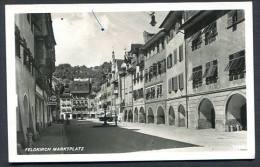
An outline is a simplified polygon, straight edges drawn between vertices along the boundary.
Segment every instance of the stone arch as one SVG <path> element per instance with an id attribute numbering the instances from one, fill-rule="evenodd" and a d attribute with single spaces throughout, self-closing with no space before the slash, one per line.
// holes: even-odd
<path id="1" fill-rule="evenodd" d="M 157 124 L 165 124 L 165 114 L 164 110 L 162 106 L 159 106 L 157 110 Z"/>
<path id="2" fill-rule="evenodd" d="M 226 126 L 231 127 L 231 126 L 235 128 L 237 129 L 235 130 L 247 130 L 247 113 L 246 102 L 246 98 L 242 95 L 238 93 L 236 93 L 229 96 L 229 97 L 226 104 L 226 111 L 225 109 L 226 115 Z"/>
<path id="3" fill-rule="evenodd" d="M 128 122 L 133 122 L 133 113 L 131 109 L 130 109 L 128 113 Z"/>
<path id="4" fill-rule="evenodd" d="M 202 99 L 199 105 L 198 112 L 199 117 L 198 122 L 198 128 L 200 129 L 204 129 L 215 128 L 215 110 L 213 104 L 208 98 L 203 98 L 205 99 Z"/>
<path id="5" fill-rule="evenodd" d="M 136 107 L 134 111 L 134 116 L 133 120 L 134 122 L 138 122 L 138 108 Z"/>
<path id="6" fill-rule="evenodd" d="M 141 107 L 139 111 L 139 122 L 142 123 L 146 123 L 146 114 L 143 107 Z"/>
<path id="7" fill-rule="evenodd" d="M 169 125 L 175 125 L 175 114 L 174 110 L 172 106 L 170 106 L 169 111 Z"/>
<path id="8" fill-rule="evenodd" d="M 127 122 L 127 114 L 128 116 L 127 110 L 124 110 L 124 121 Z"/>
<path id="9" fill-rule="evenodd" d="M 186 118 L 186 114 L 184 106 L 181 104 L 180 104 L 178 108 L 178 126 L 181 127 L 185 127 L 186 123 L 185 124 L 186 120 L 185 122 Z"/>
<path id="10" fill-rule="evenodd" d="M 148 115 L 147 113 L 148 117 L 148 123 L 154 123 L 154 116 L 152 108 L 150 107 L 148 110 Z"/>

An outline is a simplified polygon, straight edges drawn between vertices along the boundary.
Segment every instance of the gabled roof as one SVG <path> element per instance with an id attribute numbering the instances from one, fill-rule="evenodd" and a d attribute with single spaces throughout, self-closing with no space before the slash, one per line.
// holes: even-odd
<path id="1" fill-rule="evenodd" d="M 157 33 L 149 40 L 142 46 L 142 50 L 143 48 L 144 50 L 148 48 L 154 44 L 156 42 L 166 35 L 165 29 L 160 30 L 158 33 Z"/>
<path id="2" fill-rule="evenodd" d="M 90 82 L 88 81 L 73 81 L 72 85 L 71 83 L 70 86 L 70 92 L 73 93 L 90 93 L 90 88 L 91 90 L 90 86 Z"/>

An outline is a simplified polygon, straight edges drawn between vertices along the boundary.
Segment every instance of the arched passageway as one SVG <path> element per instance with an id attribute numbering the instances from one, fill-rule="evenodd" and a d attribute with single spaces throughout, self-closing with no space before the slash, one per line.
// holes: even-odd
<path id="1" fill-rule="evenodd" d="M 198 128 L 200 129 L 204 129 L 215 128 L 215 112 L 214 107 L 212 103 L 209 99 L 204 99 L 200 102 L 199 109 L 199 113 Z"/>
<path id="2" fill-rule="evenodd" d="M 160 106 L 157 110 L 157 124 L 165 124 L 165 116 L 164 109 Z"/>
<path id="3" fill-rule="evenodd" d="M 124 120 L 123 118 L 124 122 L 127 122 L 127 110 L 124 110 Z"/>
<path id="4" fill-rule="evenodd" d="M 186 123 L 184 122 L 186 122 L 186 118 L 185 107 L 184 109 L 183 105 L 179 105 L 178 110 L 178 126 L 181 127 L 185 127 Z"/>
<path id="5" fill-rule="evenodd" d="M 175 125 L 175 115 L 174 110 L 172 106 L 170 106 L 169 111 L 169 125 Z"/>
<path id="6" fill-rule="evenodd" d="M 154 116 L 153 112 L 151 108 L 149 108 L 148 111 L 148 123 L 154 123 Z"/>
<path id="7" fill-rule="evenodd" d="M 226 109 L 226 117 L 227 121 L 226 122 L 226 126 L 231 126 L 231 125 L 237 129 L 235 130 L 247 130 L 247 115 L 246 102 L 246 98 L 243 96 L 239 94 L 234 94 L 228 99 Z"/>
<path id="8" fill-rule="evenodd" d="M 136 107 L 134 111 L 134 120 L 132 121 L 137 122 L 138 122 L 138 108 Z"/>
<path id="9" fill-rule="evenodd" d="M 146 123 L 146 114 L 143 107 L 141 107 L 139 111 L 139 122 L 142 123 Z"/>
<path id="10" fill-rule="evenodd" d="M 128 122 L 133 122 L 133 113 L 131 109 L 130 109 L 128 113 Z"/>

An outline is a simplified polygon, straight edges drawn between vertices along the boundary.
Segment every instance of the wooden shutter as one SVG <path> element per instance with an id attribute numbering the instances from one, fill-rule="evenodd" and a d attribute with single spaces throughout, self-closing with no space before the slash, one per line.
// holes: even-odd
<path id="1" fill-rule="evenodd" d="M 181 62 L 183 59 L 183 45 L 182 43 L 179 47 L 179 61 Z"/>
<path id="2" fill-rule="evenodd" d="M 233 11 L 228 12 L 227 17 L 227 26 L 228 28 L 232 26 L 234 22 L 233 17 L 234 19 L 235 11 L 236 10 L 231 10 Z"/>
<path id="3" fill-rule="evenodd" d="M 177 49 L 175 49 L 174 52 L 174 65 L 177 64 Z"/>
<path id="4" fill-rule="evenodd" d="M 183 74 L 184 73 L 181 74 L 177 77 L 179 77 L 179 88 L 181 91 L 184 87 Z"/>
<path id="5" fill-rule="evenodd" d="M 172 89 L 172 79 L 168 79 L 168 92 L 171 93 Z"/>

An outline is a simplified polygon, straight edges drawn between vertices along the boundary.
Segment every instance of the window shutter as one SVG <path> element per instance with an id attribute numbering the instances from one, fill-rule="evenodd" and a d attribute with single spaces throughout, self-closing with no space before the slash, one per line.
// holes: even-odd
<path id="1" fill-rule="evenodd" d="M 179 75 L 179 88 L 181 91 L 184 87 L 183 74 L 183 73 Z"/>
<path id="2" fill-rule="evenodd" d="M 177 64 L 177 49 L 175 49 L 174 52 L 174 65 Z"/>
<path id="3" fill-rule="evenodd" d="M 169 58 L 170 64 L 170 69 L 172 66 L 172 54 L 170 54 L 170 60 Z"/>
<path id="4" fill-rule="evenodd" d="M 181 62 L 183 59 L 183 45 L 182 43 L 179 47 L 179 61 Z"/>
<path id="5" fill-rule="evenodd" d="M 163 72 L 166 72 L 166 59 L 163 59 Z"/>
<path id="6" fill-rule="evenodd" d="M 235 10 L 231 10 L 233 11 L 228 12 L 227 17 L 227 27 L 229 27 L 233 25 L 233 19 L 235 12 Z"/>
<path id="7" fill-rule="evenodd" d="M 171 93 L 172 89 L 172 85 L 171 81 L 173 80 L 169 79 L 168 80 L 168 92 Z"/>

